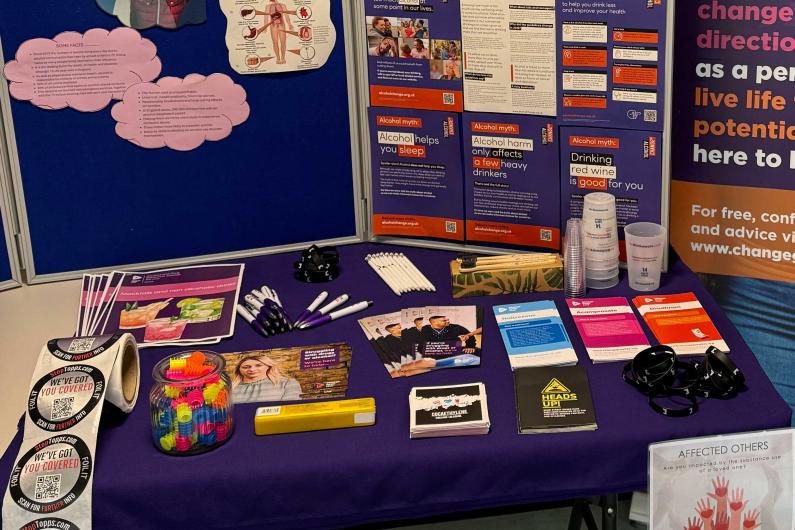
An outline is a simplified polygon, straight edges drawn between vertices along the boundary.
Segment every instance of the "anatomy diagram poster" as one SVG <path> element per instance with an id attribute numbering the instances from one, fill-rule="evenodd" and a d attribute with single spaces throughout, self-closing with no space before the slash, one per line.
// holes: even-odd
<path id="1" fill-rule="evenodd" d="M 236 72 L 243 74 L 273 73 L 314 69 L 322 67 L 328 59 L 335 45 L 336 31 L 330 17 L 330 0 L 221 0 L 221 8 L 227 18 L 226 44 L 229 51 L 230 64 Z"/>
<path id="2" fill-rule="evenodd" d="M 771 431 L 680 440 L 649 445 L 649 466 L 650 530 L 760 529 L 771 530 L 791 530 L 793 526 L 793 431 L 789 429 Z"/>
<path id="3" fill-rule="evenodd" d="M 666 5 L 669 0 L 617 0 L 610 2 L 583 0 L 559 0 L 560 19 L 560 86 L 557 117 L 563 122 L 571 124 L 617 127 L 661 131 L 663 125 L 665 62 Z"/>

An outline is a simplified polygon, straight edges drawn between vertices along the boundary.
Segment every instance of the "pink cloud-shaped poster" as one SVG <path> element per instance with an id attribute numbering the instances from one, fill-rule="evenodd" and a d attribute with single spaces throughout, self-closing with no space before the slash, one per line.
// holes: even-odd
<path id="1" fill-rule="evenodd" d="M 118 28 L 111 31 L 95 27 L 82 34 L 78 32 L 62 32 L 52 39 L 36 38 L 23 42 L 17 50 L 16 57 L 5 65 L 4 72 L 6 78 L 10 81 L 9 92 L 16 99 L 29 102 L 43 109 L 54 110 L 69 107 L 82 112 L 94 112 L 103 109 L 114 99 L 121 99 L 126 89 L 135 84 L 151 81 L 159 76 L 162 66 L 155 45 L 134 29 Z"/>
<path id="2" fill-rule="evenodd" d="M 168 147 L 175 150 L 186 151 L 197 148 L 207 140 L 216 141 L 225 138 L 231 134 L 233 127 L 243 123 L 248 117 L 250 111 L 245 90 L 225 74 L 215 73 L 206 77 L 199 74 L 190 74 L 184 78 L 164 77 L 153 83 L 141 83 L 133 86 L 125 92 L 123 100 L 112 107 L 112 116 L 117 121 L 116 132 L 119 136 L 141 147 L 148 148 Z"/>

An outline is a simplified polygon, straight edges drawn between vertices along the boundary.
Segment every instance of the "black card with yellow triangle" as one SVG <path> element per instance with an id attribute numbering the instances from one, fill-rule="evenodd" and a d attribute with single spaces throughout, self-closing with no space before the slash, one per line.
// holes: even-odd
<path id="1" fill-rule="evenodd" d="M 562 366 L 558 367 L 523 368 L 513 371 L 517 408 L 518 430 L 522 434 L 595 430 L 597 426 L 586 370 L 579 366 Z"/>

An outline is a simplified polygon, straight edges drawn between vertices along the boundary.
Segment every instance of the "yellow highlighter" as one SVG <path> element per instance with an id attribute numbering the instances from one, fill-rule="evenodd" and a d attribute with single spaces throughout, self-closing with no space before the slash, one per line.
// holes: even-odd
<path id="1" fill-rule="evenodd" d="M 355 427 L 370 426 L 375 424 L 376 407 L 374 397 L 340 400 L 302 404 L 262 407 L 257 408 L 254 420 L 256 435 L 278 434 Z"/>

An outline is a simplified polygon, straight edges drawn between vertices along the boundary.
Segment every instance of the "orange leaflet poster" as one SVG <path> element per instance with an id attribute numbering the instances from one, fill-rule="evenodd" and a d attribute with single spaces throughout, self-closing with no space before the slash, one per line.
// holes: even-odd
<path id="1" fill-rule="evenodd" d="M 678 355 L 703 354 L 709 346 L 714 346 L 722 351 L 729 351 L 728 346 L 693 292 L 679 294 L 652 296 L 639 296 L 632 299 L 635 305 L 658 341 L 672 347 Z"/>

